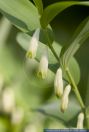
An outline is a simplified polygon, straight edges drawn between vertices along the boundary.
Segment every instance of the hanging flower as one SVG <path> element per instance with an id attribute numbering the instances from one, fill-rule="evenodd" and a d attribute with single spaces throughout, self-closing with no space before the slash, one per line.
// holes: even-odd
<path id="1" fill-rule="evenodd" d="M 44 50 L 44 52 L 41 58 L 38 69 L 38 74 L 37 72 L 38 77 L 42 77 L 40 78 L 45 79 L 47 77 L 48 67 L 48 47 L 46 46 Z"/>
<path id="2" fill-rule="evenodd" d="M 78 115 L 77 128 L 78 129 L 83 129 L 83 127 L 84 115 L 85 114 L 81 113 Z"/>
<path id="3" fill-rule="evenodd" d="M 39 39 L 40 29 L 36 29 L 36 30 L 32 37 L 30 41 L 29 48 L 26 55 L 27 58 L 35 58 L 36 56 L 37 49 L 38 47 Z"/>
<path id="4" fill-rule="evenodd" d="M 71 86 L 69 85 L 68 84 L 65 88 L 62 98 L 61 107 L 61 111 L 63 112 L 68 108 L 69 98 L 69 94 L 71 90 Z"/>
<path id="5" fill-rule="evenodd" d="M 3 91 L 2 98 L 2 105 L 4 112 L 8 113 L 12 112 L 13 108 L 14 110 L 15 104 L 15 96 L 14 92 L 11 88 L 7 88 Z"/>
<path id="6" fill-rule="evenodd" d="M 54 88 L 55 94 L 57 97 L 61 97 L 63 94 L 63 83 L 62 74 L 62 70 L 63 69 L 59 68 L 56 73 L 54 81 Z"/>

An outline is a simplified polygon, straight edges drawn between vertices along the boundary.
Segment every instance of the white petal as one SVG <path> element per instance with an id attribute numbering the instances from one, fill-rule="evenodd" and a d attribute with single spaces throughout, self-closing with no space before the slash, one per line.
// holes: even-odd
<path id="1" fill-rule="evenodd" d="M 77 128 L 78 129 L 83 129 L 83 127 L 84 115 L 85 114 L 81 113 L 78 115 Z"/>
<path id="2" fill-rule="evenodd" d="M 48 51 L 47 46 L 44 50 L 44 52 L 41 58 L 39 65 L 38 72 L 38 76 L 44 79 L 45 78 L 47 77 L 48 67 Z"/>
<path id="3" fill-rule="evenodd" d="M 62 97 L 61 106 L 61 111 L 63 112 L 68 108 L 69 98 L 69 94 L 71 90 L 71 86 L 69 85 L 67 85 L 65 89 Z"/>
<path id="4" fill-rule="evenodd" d="M 11 88 L 7 88 L 3 91 L 2 98 L 2 105 L 3 109 L 6 113 L 10 113 L 14 108 L 15 106 L 15 97 L 14 92 Z"/>
<path id="5" fill-rule="evenodd" d="M 40 29 L 37 29 L 33 35 L 30 42 L 28 51 L 26 55 L 28 58 L 35 58 L 36 57 L 37 47 L 38 49 L 39 37 Z"/>
<path id="6" fill-rule="evenodd" d="M 59 68 L 56 73 L 54 81 L 54 88 L 55 94 L 59 97 L 61 97 L 63 94 L 63 85 L 62 72 L 61 68 Z"/>

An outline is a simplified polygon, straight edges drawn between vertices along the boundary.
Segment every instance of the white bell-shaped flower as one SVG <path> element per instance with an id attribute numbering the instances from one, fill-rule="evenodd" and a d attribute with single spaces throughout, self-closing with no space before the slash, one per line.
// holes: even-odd
<path id="1" fill-rule="evenodd" d="M 7 88 L 3 91 L 2 98 L 2 107 L 4 111 L 4 112 L 9 113 L 11 113 L 15 106 L 15 96 L 14 92 L 11 88 Z"/>
<path id="2" fill-rule="evenodd" d="M 63 94 L 63 83 L 62 74 L 62 70 L 63 69 L 59 68 L 56 73 L 54 81 L 54 90 L 55 94 L 57 97 L 61 97 Z"/>
<path id="3" fill-rule="evenodd" d="M 38 74 L 37 72 L 38 77 L 42 77 L 40 78 L 45 79 L 47 77 L 48 67 L 48 47 L 46 46 L 44 50 L 44 52 L 41 58 L 38 69 Z"/>
<path id="4" fill-rule="evenodd" d="M 40 29 L 36 29 L 36 30 L 33 35 L 31 39 L 29 44 L 29 48 L 26 55 L 27 58 L 35 58 L 36 56 L 37 49 L 38 47 L 39 39 Z"/>
<path id="5" fill-rule="evenodd" d="M 83 127 L 84 115 L 85 114 L 81 113 L 78 115 L 77 128 L 78 129 L 83 129 Z"/>
<path id="6" fill-rule="evenodd" d="M 71 90 L 71 86 L 69 85 L 68 84 L 65 88 L 62 98 L 61 105 L 61 111 L 63 112 L 68 108 L 69 98 L 69 94 Z"/>

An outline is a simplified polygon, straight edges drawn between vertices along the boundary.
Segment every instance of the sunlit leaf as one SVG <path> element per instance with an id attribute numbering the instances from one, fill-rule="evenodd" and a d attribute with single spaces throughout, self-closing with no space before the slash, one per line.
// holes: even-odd
<path id="1" fill-rule="evenodd" d="M 26 0 L 2 0 L 4 1 L 0 0 L 0 12 L 6 16 L 15 26 L 19 28 L 23 31 L 30 31 L 35 29 L 39 27 L 40 26 L 39 22 L 39 18 L 38 13 L 36 8 L 30 1 Z"/>

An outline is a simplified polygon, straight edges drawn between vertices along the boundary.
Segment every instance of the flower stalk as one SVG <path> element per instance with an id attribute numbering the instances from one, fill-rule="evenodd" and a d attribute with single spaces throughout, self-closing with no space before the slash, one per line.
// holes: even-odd
<path id="1" fill-rule="evenodd" d="M 72 84 L 74 92 L 75 92 L 76 96 L 81 107 L 83 110 L 85 107 L 85 106 L 82 99 L 77 87 L 73 78 L 68 68 L 66 69 L 66 73 L 69 79 L 71 84 Z"/>

